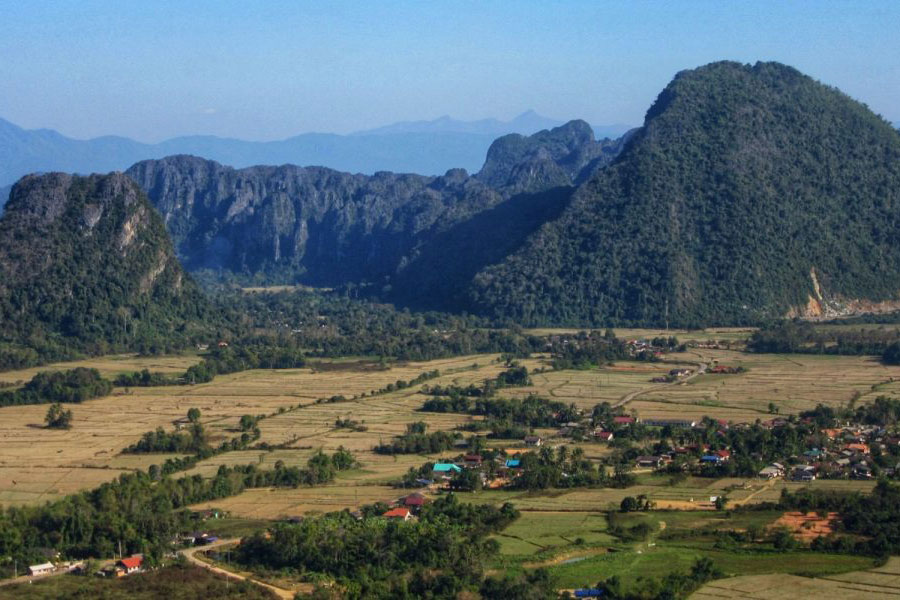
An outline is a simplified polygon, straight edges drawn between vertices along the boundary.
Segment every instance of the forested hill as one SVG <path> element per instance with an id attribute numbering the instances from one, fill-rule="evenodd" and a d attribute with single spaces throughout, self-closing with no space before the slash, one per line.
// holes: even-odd
<path id="1" fill-rule="evenodd" d="M 0 214 L 1 216 L 6 202 L 7 202 L 12 186 L 0 186 Z"/>
<path id="2" fill-rule="evenodd" d="M 589 126 L 580 120 L 528 137 L 511 134 L 494 142 L 481 173 L 474 177 L 457 168 L 439 177 L 380 172 L 370 176 L 340 172 L 320 167 L 253 167 L 238 170 L 196 157 L 178 156 L 138 163 L 126 171 L 142 188 L 162 214 L 182 262 L 189 270 L 212 269 L 269 282 L 333 286 L 367 284 L 379 291 L 389 289 L 396 275 L 416 260 L 436 238 L 478 215 L 486 214 L 511 199 L 561 186 L 570 188 L 578 178 L 612 160 L 621 147 L 621 142 L 595 141 Z M 541 222 L 530 221 L 523 230 L 530 234 Z M 486 263 L 474 261 L 479 268 Z"/>
<path id="3" fill-rule="evenodd" d="M 183 343 L 189 336 L 193 325 L 210 317 L 206 301 L 190 278 L 183 273 L 159 215 L 131 179 L 120 173 L 82 177 L 54 173 L 40 176 L 26 176 L 14 186 L 0 226 L 0 341 L 15 342 L 26 339 L 31 347 L 49 347 L 73 344 L 93 352 L 117 348 L 135 348 L 177 338 Z"/>
<path id="4" fill-rule="evenodd" d="M 633 136 L 612 166 L 601 170 L 577 190 L 561 215 L 541 228 L 514 254 L 477 274 L 468 293 L 468 309 L 525 323 L 589 324 L 637 322 L 706 323 L 742 323 L 790 313 L 838 312 L 849 307 L 866 308 L 868 301 L 897 300 L 900 289 L 900 134 L 864 105 L 782 64 L 721 62 L 678 74 L 649 109 L 644 126 Z"/>

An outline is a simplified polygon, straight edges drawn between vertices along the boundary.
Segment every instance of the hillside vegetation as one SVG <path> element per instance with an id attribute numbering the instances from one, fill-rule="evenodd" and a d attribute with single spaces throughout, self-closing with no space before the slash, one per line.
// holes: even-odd
<path id="1" fill-rule="evenodd" d="M 635 134 L 616 161 L 579 188 L 560 217 L 542 227 L 521 250 L 475 276 L 470 297 L 474 310 L 527 323 L 662 323 L 668 317 L 672 323 L 748 323 L 794 311 L 812 313 L 840 306 L 852 299 L 895 300 L 900 283 L 900 136 L 888 123 L 851 98 L 779 63 L 758 63 L 753 66 L 722 62 L 677 74 L 648 111 L 644 127 Z"/>
<path id="2" fill-rule="evenodd" d="M 186 343 L 193 329 L 211 316 L 206 300 L 178 263 L 160 217 L 134 183 L 122 174 L 82 177 L 59 174 L 25 177 L 14 187 L 0 225 L 0 341 L 27 344 L 30 349 L 73 348 L 97 353 L 120 348 Z M 4 353 L 30 352 L 15 345 Z"/>

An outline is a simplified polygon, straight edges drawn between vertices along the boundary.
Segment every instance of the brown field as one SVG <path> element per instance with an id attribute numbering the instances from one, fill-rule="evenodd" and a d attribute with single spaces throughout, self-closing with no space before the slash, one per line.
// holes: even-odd
<path id="1" fill-rule="evenodd" d="M 711 600 L 734 599 L 763 600 L 791 600 L 797 598 L 839 598 L 843 600 L 865 600 L 873 598 L 900 598 L 900 557 L 891 557 L 885 565 L 868 570 L 832 575 L 825 577 L 811 578 L 782 574 L 747 576 L 736 577 L 714 581 L 706 585 L 691 596 L 691 600 Z"/>
<path id="2" fill-rule="evenodd" d="M 628 405 L 644 417 L 700 417 L 707 415 L 737 422 L 771 418 L 768 414 L 768 403 L 777 405 L 781 414 L 797 413 L 814 408 L 819 403 L 831 406 L 845 406 L 852 402 L 867 402 L 879 394 L 900 393 L 900 367 L 883 365 L 874 357 L 748 354 L 728 350 L 694 349 L 686 353 L 670 355 L 671 359 L 691 360 L 733 366 L 744 366 L 749 372 L 735 375 L 703 375 L 683 384 L 663 387 L 641 395 Z"/>
<path id="3" fill-rule="evenodd" d="M 214 382 L 192 386 L 116 389 L 111 396 L 72 406 L 75 427 L 65 432 L 42 428 L 46 405 L 0 408 L 0 505 L 37 503 L 81 489 L 87 489 L 131 470 L 165 462 L 165 455 L 123 456 L 120 451 L 157 426 L 171 430 L 173 421 L 195 406 L 202 411 L 204 425 L 215 440 L 232 436 L 241 414 L 274 415 L 260 422 L 263 442 L 286 445 L 283 450 L 233 452 L 202 462 L 193 472 L 211 476 L 220 465 L 256 463 L 269 465 L 278 460 L 301 465 L 316 448 L 331 451 L 342 445 L 355 453 L 363 467 L 343 476 L 338 487 L 383 486 L 432 457 L 375 455 L 371 447 L 402 432 L 409 422 L 426 420 L 431 430 L 450 429 L 472 417 L 417 412 L 425 398 L 415 387 L 370 397 L 370 393 L 398 380 L 408 380 L 425 371 L 440 369 L 442 376 L 427 383 L 468 385 L 496 376 L 504 367 L 491 354 L 424 362 L 399 364 L 385 371 L 357 361 L 334 361 L 302 369 L 248 371 L 215 378 Z M 764 417 L 769 398 L 778 398 L 783 413 L 811 406 L 816 402 L 841 403 L 857 391 L 862 401 L 895 385 L 887 380 L 894 375 L 900 382 L 900 370 L 858 357 L 789 357 L 741 354 L 722 350 L 699 349 L 676 357 L 688 364 L 718 358 L 721 364 L 744 364 L 751 369 L 746 375 L 703 376 L 683 385 L 650 384 L 649 379 L 671 368 L 672 364 L 623 362 L 603 369 L 535 373 L 533 387 L 508 389 L 504 393 L 515 397 L 534 392 L 588 409 L 595 404 L 647 390 L 626 406 L 644 416 L 697 414 L 741 420 Z M 696 480 L 674 486 L 642 479 L 640 487 L 627 490 L 583 490 L 517 498 L 525 509 L 593 510 L 620 502 L 623 496 L 646 493 L 663 508 L 704 508 L 710 497 L 725 491 L 737 503 L 776 500 L 781 488 L 800 485 L 781 482 Z M 129 356 L 71 363 L 96 367 L 108 374 L 144 368 L 180 371 L 197 357 L 143 358 Z M 276 494 L 287 507 L 323 505 L 318 491 L 301 490 Z M 351 417 L 369 427 L 365 433 L 333 428 L 338 417 Z M 598 459 L 610 452 L 605 444 L 580 443 L 589 458 Z M 814 485 L 854 489 L 870 487 L 866 482 L 818 482 Z M 347 402 L 316 404 L 316 399 L 344 395 Z M 547 365 L 542 358 L 523 361 L 531 370 Z M 4 373 L 7 379 L 25 379 L 28 372 Z M 257 514 L 242 504 L 237 513 Z M 349 506 L 347 497 L 330 506 Z M 551 438 L 555 432 L 551 429 L 538 432 Z M 715 402 L 694 403 L 707 397 Z"/>
<path id="4" fill-rule="evenodd" d="M 772 524 L 772 528 L 786 527 L 795 537 L 809 541 L 819 536 L 826 536 L 834 532 L 833 523 L 838 517 L 838 513 L 830 512 L 826 518 L 821 518 L 815 513 L 786 512 L 784 515 Z"/>
<path id="5" fill-rule="evenodd" d="M 404 495 L 404 491 L 387 486 L 364 485 L 346 485 L 339 484 L 312 488 L 284 489 L 274 489 L 266 488 L 249 490 L 237 496 L 198 505 L 191 508 L 218 508 L 228 511 L 234 516 L 247 518 L 276 519 L 329 512 L 356 508 L 363 504 L 369 504 L 380 501 L 391 502 Z"/>
<path id="6" fill-rule="evenodd" d="M 88 489 L 130 470 L 164 462 L 166 455 L 121 456 L 120 451 L 140 438 L 141 434 L 161 426 L 171 431 L 173 421 L 195 406 L 203 412 L 203 423 L 214 439 L 231 436 L 241 414 L 274 414 L 280 409 L 294 409 L 261 421 L 262 441 L 275 444 L 293 441 L 283 460 L 302 463 L 314 447 L 332 450 L 342 445 L 356 452 L 367 467 L 358 473 L 360 480 L 385 481 L 398 477 L 414 463 L 373 455 L 372 446 L 401 432 L 408 423 L 426 418 L 416 411 L 425 399 L 415 388 L 341 403 L 314 404 L 318 398 L 342 395 L 348 398 L 368 394 L 398 380 L 409 380 L 423 372 L 439 368 L 444 375 L 428 383 L 465 384 L 496 376 L 504 366 L 495 362 L 496 355 L 479 355 L 443 360 L 398 365 L 386 370 L 361 369 L 357 367 L 252 371 L 217 377 L 213 382 L 192 386 L 133 388 L 126 394 L 120 388 L 107 397 L 72 406 L 75 426 L 67 432 L 42 428 L 46 405 L 7 407 L 0 409 L 0 505 L 40 502 L 82 489 Z M 164 359 L 142 359 L 131 357 L 126 362 L 108 358 L 78 363 L 117 372 L 143 368 L 184 368 L 186 358 Z M 201 464 L 198 468 L 204 474 L 212 474 L 219 464 L 275 461 L 276 452 L 229 453 Z M 469 417 L 458 415 L 427 415 L 432 430 L 454 427 Z M 370 430 L 364 433 L 333 429 L 335 418 L 348 416 L 366 423 Z M 425 460 L 421 457 L 413 458 L 416 466 Z M 527 361 L 529 368 L 538 366 L 537 361 Z M 24 373 L 5 375 L 22 378 Z"/>
<path id="7" fill-rule="evenodd" d="M 121 373 L 141 370 L 145 368 L 151 370 L 171 374 L 181 373 L 202 359 L 198 355 L 190 354 L 176 356 L 156 357 L 142 357 L 132 354 L 123 354 L 83 360 L 59 363 L 0 373 L 0 382 L 15 383 L 20 382 L 24 383 L 31 379 L 36 373 L 50 370 L 54 371 L 85 367 L 98 369 L 104 376 L 112 378 Z"/>

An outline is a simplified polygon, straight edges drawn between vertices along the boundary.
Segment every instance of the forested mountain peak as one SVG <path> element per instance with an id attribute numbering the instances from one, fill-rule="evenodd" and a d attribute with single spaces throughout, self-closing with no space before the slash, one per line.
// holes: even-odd
<path id="1" fill-rule="evenodd" d="M 530 323 L 680 322 L 737 323 L 804 311 L 839 312 L 856 300 L 896 300 L 900 284 L 900 136 L 888 123 L 848 96 L 782 64 L 720 62 L 677 74 L 648 111 L 644 126 L 635 133 L 613 165 L 597 172 L 577 191 L 561 217 L 541 228 L 518 252 L 476 276 L 471 295 L 474 310 Z"/>
<path id="2" fill-rule="evenodd" d="M 61 336 L 101 345 L 137 346 L 138 341 L 159 339 L 197 317 L 206 310 L 206 303 L 192 281 L 183 273 L 159 215 L 133 181 L 122 173 L 84 177 L 58 173 L 26 176 L 14 186 L 0 225 L 0 319 L 4 324 L 3 339 L 49 339 Z"/>
<path id="3" fill-rule="evenodd" d="M 361 283 L 378 284 L 378 290 L 417 259 L 433 240 L 458 225 L 517 196 L 573 185 L 577 179 L 609 162 L 621 148 L 621 142 L 595 142 L 590 127 L 581 120 L 527 137 L 515 135 L 497 140 L 480 175 L 470 177 L 464 169 L 452 169 L 439 177 L 378 172 L 370 176 L 345 173 L 321 167 L 265 166 L 236 169 L 192 156 L 175 156 L 137 163 L 127 171 L 162 213 L 181 260 L 189 270 L 210 269 L 265 281 L 334 286 Z M 530 219 L 537 210 L 546 215 L 546 209 L 531 205 L 512 211 L 511 217 Z"/>
<path id="4" fill-rule="evenodd" d="M 493 142 L 488 151 L 484 166 L 477 176 L 479 180 L 493 187 L 513 186 L 518 191 L 534 191 L 558 185 L 568 185 L 581 179 L 587 170 L 591 172 L 603 164 L 612 160 L 620 149 L 619 142 L 595 141 L 592 129 L 584 120 L 574 120 L 555 128 L 541 131 L 529 136 L 510 134 L 499 138 Z"/>

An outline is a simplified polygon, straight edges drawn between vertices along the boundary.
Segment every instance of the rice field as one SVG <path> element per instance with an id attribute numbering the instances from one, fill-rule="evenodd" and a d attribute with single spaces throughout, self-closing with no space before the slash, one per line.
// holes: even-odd
<path id="1" fill-rule="evenodd" d="M 404 430 L 407 423 L 424 419 L 424 414 L 416 412 L 425 398 L 414 387 L 371 397 L 372 393 L 399 380 L 409 380 L 424 372 L 439 369 L 443 375 L 430 383 L 466 385 L 496 376 L 503 368 L 492 354 L 397 365 L 385 370 L 361 369 L 357 367 L 247 371 L 218 377 L 212 382 L 199 385 L 117 389 L 110 396 L 70 406 L 75 418 L 71 430 L 49 430 L 42 427 L 47 405 L 0 407 L 0 505 L 25 504 L 45 501 L 82 489 L 88 489 L 128 471 L 164 462 L 168 455 L 122 456 L 121 450 L 159 426 L 171 431 L 173 422 L 194 407 L 201 409 L 203 424 L 213 439 L 231 437 L 241 415 L 275 415 L 260 422 L 263 443 L 290 445 L 284 461 L 300 465 L 314 448 L 332 450 L 342 445 L 356 452 L 367 467 L 358 474 L 362 480 L 389 481 L 406 471 L 410 465 L 371 453 L 372 446 Z M 174 370 L 184 369 L 184 356 L 167 363 L 163 359 L 129 357 L 124 363 L 115 357 L 77 363 L 116 372 L 145 368 L 157 369 L 166 363 Z M 272 461 L 276 453 L 228 453 L 199 465 L 198 472 L 211 475 L 220 464 Z M 432 430 L 451 428 L 469 417 L 461 415 L 431 415 L 427 418 Z M 333 429 L 336 418 L 348 416 L 365 423 L 369 430 L 363 433 Z M 316 404 L 316 400 L 338 395 L 356 399 L 349 402 Z M 3 374 L 13 381 L 28 377 L 29 370 Z M 46 368 L 60 369 L 64 365 L 52 365 Z M 425 459 L 413 457 L 418 465 Z"/>
<path id="2" fill-rule="evenodd" d="M 697 418 L 707 415 L 737 422 L 771 418 L 768 413 L 769 402 L 775 404 L 781 414 L 794 414 L 814 408 L 819 403 L 835 407 L 869 401 L 879 394 L 900 394 L 900 367 L 883 365 L 874 357 L 844 356 L 749 354 L 733 351 L 709 349 L 696 349 L 683 354 L 674 354 L 669 358 L 748 368 L 747 372 L 734 375 L 704 374 L 682 384 L 667 386 L 642 394 L 629 404 L 641 417 L 660 417 Z"/>
<path id="3" fill-rule="evenodd" d="M 841 574 L 827 575 L 813 578 L 784 574 L 776 574 L 745 576 L 736 577 L 714 581 L 706 585 L 691 596 L 691 600 L 719 600 L 723 599 L 772 600 L 803 598 L 837 598 L 849 600 L 865 600 L 873 598 L 900 598 L 900 557 L 891 557 L 885 565 Z"/>

